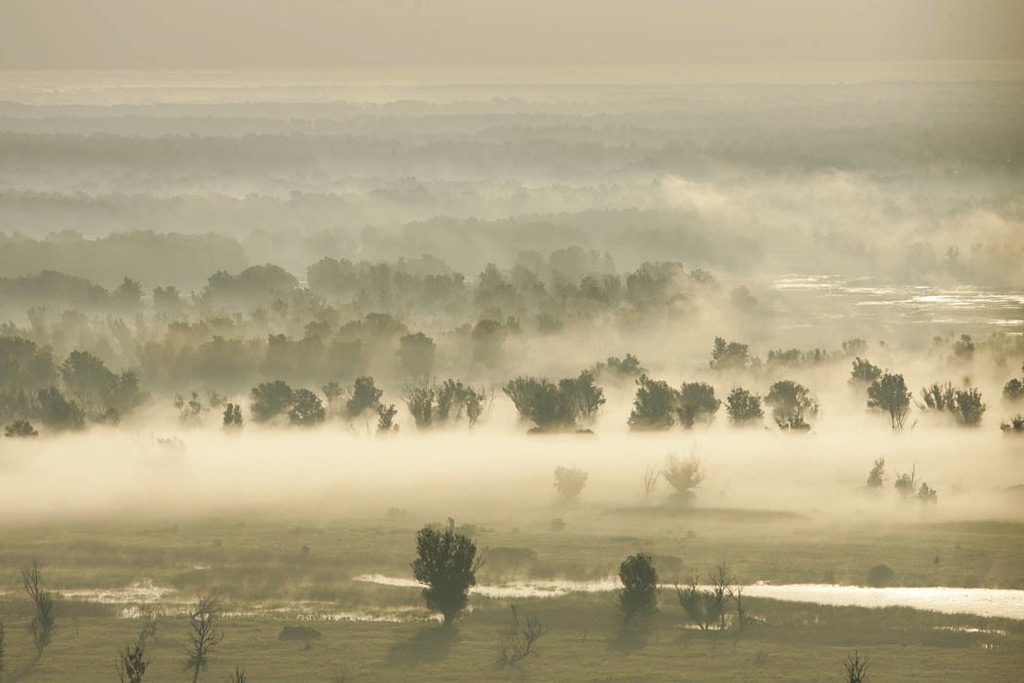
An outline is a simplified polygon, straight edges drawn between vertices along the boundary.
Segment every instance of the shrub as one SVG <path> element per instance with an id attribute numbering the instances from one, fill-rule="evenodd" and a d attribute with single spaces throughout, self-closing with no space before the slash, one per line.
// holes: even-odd
<path id="1" fill-rule="evenodd" d="M 588 473 L 574 466 L 568 467 L 558 466 L 554 473 L 555 479 L 554 486 L 563 500 L 570 501 L 577 498 L 585 487 L 588 479 Z"/>
<path id="2" fill-rule="evenodd" d="M 867 488 L 878 489 L 883 486 L 886 479 L 885 470 L 885 457 L 879 457 L 874 461 L 874 465 L 869 473 L 866 484 Z"/>
<path id="3" fill-rule="evenodd" d="M 869 586 L 878 587 L 888 586 L 892 581 L 895 575 L 894 571 L 885 564 L 879 564 L 870 568 L 867 575 L 867 582 Z"/>
<path id="4" fill-rule="evenodd" d="M 52 639 L 55 626 L 55 601 L 52 593 L 44 589 L 40 565 L 34 560 L 32 566 L 22 570 L 22 581 L 24 589 L 33 605 L 34 613 L 30 624 L 30 628 L 37 658 L 39 658 Z"/>
<path id="5" fill-rule="evenodd" d="M 1018 415 L 1011 417 L 1009 422 L 1005 422 L 1001 424 L 1001 430 L 1007 434 L 1024 434 L 1024 414 L 1018 414 Z"/>
<path id="6" fill-rule="evenodd" d="M 539 639 L 547 633 L 547 629 L 537 615 L 530 615 L 522 620 L 516 607 L 513 603 L 510 607 L 510 614 L 509 619 L 499 638 L 498 653 L 495 664 L 498 669 L 506 667 L 516 668 L 519 664 L 531 656 L 536 657 L 537 653 L 534 647 Z"/>
<path id="7" fill-rule="evenodd" d="M 322 639 L 322 635 L 317 629 L 307 626 L 284 626 L 279 633 L 278 639 L 282 641 L 296 641 L 305 642 Z"/>
<path id="8" fill-rule="evenodd" d="M 5 427 L 5 436 L 16 438 L 37 437 L 38 433 L 28 420 L 19 419 L 12 422 Z"/>
<path id="9" fill-rule="evenodd" d="M 685 461 L 680 460 L 677 456 L 671 455 L 666 458 L 665 463 L 661 471 L 662 476 L 675 490 L 677 496 L 685 496 L 689 494 L 701 484 L 704 478 L 701 460 L 694 455 Z"/>

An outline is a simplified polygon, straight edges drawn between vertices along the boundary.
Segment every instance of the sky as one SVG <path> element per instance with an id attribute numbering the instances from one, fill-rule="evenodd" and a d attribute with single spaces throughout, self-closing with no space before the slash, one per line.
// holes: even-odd
<path id="1" fill-rule="evenodd" d="M 308 68 L 551 66 L 849 61 L 1024 60 L 1024 0 L 674 0 L 501 0 L 1 0 L 0 5 L 0 69 L 275 69 Z"/>

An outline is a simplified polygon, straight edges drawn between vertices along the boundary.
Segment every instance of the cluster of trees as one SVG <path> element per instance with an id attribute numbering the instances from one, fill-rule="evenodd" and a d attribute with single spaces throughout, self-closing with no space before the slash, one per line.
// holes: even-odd
<path id="1" fill-rule="evenodd" d="M 465 385 L 460 381 L 448 378 L 441 384 L 423 384 L 410 387 L 406 393 L 406 405 L 418 429 L 425 429 L 439 425 L 455 424 L 465 418 L 471 428 L 475 425 L 482 415 L 487 398 L 485 391 Z"/>
<path id="2" fill-rule="evenodd" d="M 0 421 L 9 422 L 7 436 L 32 436 L 35 432 L 29 421 L 34 420 L 54 431 L 83 428 L 87 420 L 100 423 L 115 424 L 145 401 L 146 395 L 139 387 L 138 377 L 132 369 L 117 373 L 109 369 L 103 361 L 87 351 L 73 351 L 58 366 L 49 347 L 39 347 L 32 341 L 19 337 L 0 337 Z"/>
<path id="3" fill-rule="evenodd" d="M 393 404 L 385 404 L 380 401 L 384 391 L 377 388 L 372 377 L 364 376 L 357 378 L 350 387 L 343 387 L 335 381 L 321 387 L 327 402 L 326 406 L 318 393 L 306 388 L 294 389 L 282 380 L 261 383 L 250 391 L 252 419 L 258 423 L 267 423 L 281 416 L 286 416 L 291 424 L 302 426 L 311 426 L 325 422 L 329 414 L 338 415 L 352 422 L 376 415 L 378 432 L 387 433 L 397 429 L 394 420 L 397 410 Z M 224 414 L 224 425 L 228 427 L 241 425 L 240 407 L 229 403 Z"/>
<path id="4" fill-rule="evenodd" d="M 595 385 L 593 373 L 585 369 L 579 376 L 560 379 L 556 384 L 548 380 L 529 377 L 519 377 L 510 381 L 504 386 L 503 391 L 513 402 L 521 420 L 533 424 L 530 433 L 546 433 L 570 431 L 581 431 L 595 419 L 599 409 L 606 401 L 601 388 Z"/>
<path id="5" fill-rule="evenodd" d="M 628 420 L 631 429 L 639 431 L 668 430 L 677 424 L 686 429 L 711 422 L 721 405 L 712 386 L 704 382 L 684 383 L 677 389 L 660 380 L 655 380 L 643 375 L 636 380 L 637 388 L 632 411 Z M 817 402 L 806 387 L 790 380 L 782 380 L 772 384 L 764 399 L 741 387 L 734 388 L 727 398 L 726 405 L 730 422 L 739 426 L 760 424 L 764 414 L 762 403 L 771 409 L 773 420 L 780 429 L 797 431 L 810 429 L 810 425 L 807 420 L 814 417 L 818 410 Z"/>

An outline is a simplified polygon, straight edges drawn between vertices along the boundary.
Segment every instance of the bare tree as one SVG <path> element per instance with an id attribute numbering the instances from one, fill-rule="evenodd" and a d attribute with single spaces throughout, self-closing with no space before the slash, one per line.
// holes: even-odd
<path id="1" fill-rule="evenodd" d="M 525 620 L 521 620 L 516 607 L 513 603 L 510 607 L 510 616 L 507 624 L 500 636 L 496 664 L 496 668 L 501 669 L 507 666 L 513 668 L 530 656 L 537 656 L 534 646 L 539 639 L 545 635 L 548 631 L 537 615 L 528 615 Z"/>
<path id="2" fill-rule="evenodd" d="M 187 672 L 192 671 L 192 683 L 196 683 L 202 670 L 206 667 L 211 654 L 223 638 L 223 633 L 218 630 L 217 626 L 221 609 L 215 596 L 211 594 L 203 594 L 198 596 L 196 602 L 188 616 L 189 626 L 188 644 L 186 648 L 186 654 L 188 658 L 183 670 Z"/>
<path id="3" fill-rule="evenodd" d="M 52 593 L 43 588 L 43 584 L 40 565 L 34 560 L 32 566 L 22 570 L 22 577 L 24 589 L 34 606 L 35 612 L 30 625 L 33 641 L 37 654 L 37 658 L 41 657 L 44 650 L 51 642 L 55 625 L 55 601 Z"/>
<path id="4" fill-rule="evenodd" d="M 121 683 L 141 683 L 151 660 L 147 659 L 145 654 L 146 640 L 143 632 L 136 642 L 126 645 L 119 653 L 118 658 L 115 662 L 115 670 Z"/>
<path id="5" fill-rule="evenodd" d="M 247 675 L 244 669 L 243 670 L 240 666 L 236 666 L 235 670 L 229 678 L 230 683 L 246 683 L 247 679 Z"/>
<path id="6" fill-rule="evenodd" d="M 867 656 L 861 658 L 858 651 L 854 650 L 852 654 L 848 655 L 844 663 L 844 667 L 847 683 L 863 683 L 866 679 L 866 672 L 869 660 Z"/>
<path id="7" fill-rule="evenodd" d="M 642 501 L 646 506 L 657 485 L 660 474 L 660 470 L 654 465 L 648 465 L 645 469 L 642 480 L 641 495 Z"/>

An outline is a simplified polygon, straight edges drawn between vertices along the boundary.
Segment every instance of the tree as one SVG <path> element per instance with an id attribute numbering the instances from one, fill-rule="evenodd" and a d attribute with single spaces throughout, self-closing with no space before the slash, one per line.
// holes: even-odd
<path id="1" fill-rule="evenodd" d="M 1011 378 L 1006 384 L 1003 389 L 1002 394 L 1004 399 L 1010 402 L 1015 402 L 1024 400 L 1024 380 L 1015 378 Z M 1024 372 L 1024 363 L 1021 367 L 1022 374 Z"/>
<path id="2" fill-rule="evenodd" d="M 868 657 L 861 658 L 856 649 L 852 654 L 848 655 L 844 663 L 844 670 L 846 678 L 846 683 L 863 683 L 866 679 L 866 671 L 868 667 Z"/>
<path id="3" fill-rule="evenodd" d="M 715 337 L 710 367 L 717 370 L 742 370 L 748 368 L 752 362 L 747 345 L 736 342 L 727 342 L 719 337 Z"/>
<path id="4" fill-rule="evenodd" d="M 636 379 L 637 388 L 632 411 L 628 420 L 629 428 L 636 431 L 644 431 L 667 430 L 673 426 L 675 420 L 674 416 L 678 402 L 678 393 L 664 381 L 654 380 L 645 374 Z"/>
<path id="5" fill-rule="evenodd" d="M 41 568 L 37 561 L 33 561 L 32 567 L 22 569 L 22 581 L 24 589 L 34 607 L 34 614 L 30 623 L 32 638 L 38 660 L 51 641 L 55 627 L 55 601 L 52 593 L 44 589 L 42 579 Z"/>
<path id="6" fill-rule="evenodd" d="M 879 378 L 874 380 L 868 388 L 867 392 L 868 396 L 867 407 L 887 412 L 890 418 L 891 428 L 895 431 L 902 431 L 911 400 L 911 394 L 907 389 L 903 376 L 886 372 Z"/>
<path id="7" fill-rule="evenodd" d="M 84 428 L 84 413 L 75 401 L 66 399 L 57 388 L 52 386 L 38 391 L 35 400 L 35 407 L 36 413 L 43 424 L 53 430 L 61 430 L 70 429 L 75 430 Z"/>
<path id="8" fill-rule="evenodd" d="M 882 374 L 881 368 L 860 357 L 856 357 L 853 362 L 849 382 L 852 385 L 867 386 L 876 381 Z"/>
<path id="9" fill-rule="evenodd" d="M 677 401 L 676 411 L 680 424 L 686 429 L 692 428 L 696 422 L 711 422 L 722 402 L 716 398 L 714 389 L 711 385 L 701 382 L 682 384 Z"/>
<path id="10" fill-rule="evenodd" d="M 534 646 L 548 631 L 537 615 L 529 615 L 522 621 L 515 605 L 511 603 L 509 619 L 499 638 L 498 653 L 495 664 L 496 668 L 502 669 L 507 666 L 514 669 L 529 657 L 536 657 L 537 653 Z"/>
<path id="11" fill-rule="evenodd" d="M 240 404 L 227 403 L 223 413 L 223 427 L 226 429 L 241 429 L 243 422 Z"/>
<path id="12" fill-rule="evenodd" d="M 144 636 L 140 635 L 136 642 L 127 645 L 118 653 L 118 658 L 115 662 L 115 670 L 121 683 L 141 683 L 151 660 L 146 658 L 146 640 Z"/>
<path id="13" fill-rule="evenodd" d="M 435 389 L 431 386 L 415 386 L 407 389 L 405 398 L 407 407 L 414 420 L 416 427 L 422 429 L 431 427 L 434 419 Z"/>
<path id="14" fill-rule="evenodd" d="M 635 618 L 651 614 L 657 610 L 657 594 L 658 576 L 650 555 L 640 552 L 625 559 L 620 565 L 619 576 L 623 586 L 619 594 L 620 605 L 623 611 L 624 620 L 627 624 L 632 622 Z"/>
<path id="15" fill-rule="evenodd" d="M 588 473 L 576 467 L 571 467 L 557 466 L 554 473 L 555 478 L 554 487 L 558 492 L 560 497 L 565 501 L 571 501 L 577 498 L 585 487 L 588 479 Z"/>
<path id="16" fill-rule="evenodd" d="M 916 483 L 916 465 L 914 465 L 911 473 L 902 473 L 898 475 L 894 483 L 894 487 L 904 499 L 914 495 Z"/>
<path id="17" fill-rule="evenodd" d="M 377 388 L 372 377 L 368 376 L 360 376 L 355 380 L 346 402 L 345 411 L 348 419 L 355 419 L 368 411 L 377 411 L 380 406 L 380 401 L 383 391 Z"/>
<path id="18" fill-rule="evenodd" d="M 927 504 L 932 504 L 937 502 L 937 491 L 933 488 L 929 486 L 926 482 L 922 482 L 916 494 L 917 499 L 922 503 Z"/>
<path id="19" fill-rule="evenodd" d="M 434 341 L 422 332 L 417 332 L 400 338 L 398 354 L 402 364 L 408 374 L 414 377 L 426 378 L 432 373 L 435 361 L 436 347 Z"/>
<path id="20" fill-rule="evenodd" d="M 642 480 L 641 491 L 640 495 L 643 502 L 646 505 L 653 494 L 660 476 L 660 472 L 655 465 L 650 464 L 645 468 Z"/>
<path id="21" fill-rule="evenodd" d="M 326 413 L 320 398 L 310 390 L 303 387 L 294 391 L 292 395 L 292 404 L 288 413 L 290 421 L 295 425 L 310 426 L 324 422 Z"/>
<path id="22" fill-rule="evenodd" d="M 579 377 L 563 379 L 556 385 L 545 379 L 519 377 L 508 382 L 503 390 L 514 403 L 521 419 L 531 422 L 535 425 L 534 432 L 552 432 L 578 429 L 580 421 L 590 421 L 605 400 L 601 389 L 593 385 L 593 375 L 585 370 Z"/>
<path id="23" fill-rule="evenodd" d="M 593 421 L 599 409 L 606 401 L 603 395 L 603 389 L 594 385 L 594 375 L 588 370 L 583 370 L 577 378 L 566 378 L 559 380 L 558 389 L 563 401 L 567 406 L 566 412 L 572 416 L 573 423 L 589 424 Z"/>
<path id="24" fill-rule="evenodd" d="M 378 408 L 378 414 L 377 433 L 384 434 L 393 433 L 398 431 L 398 425 L 394 423 L 394 419 L 397 414 L 397 409 L 393 403 L 388 405 L 380 405 Z"/>
<path id="25" fill-rule="evenodd" d="M 426 585 L 423 592 L 428 609 L 442 612 L 444 626 L 449 627 L 468 602 L 468 591 L 476 582 L 475 573 L 481 564 L 476 560 L 477 547 L 473 540 L 467 536 L 456 532 L 454 520 L 449 518 L 449 528 L 443 532 L 429 526 L 422 527 L 417 535 L 417 558 L 411 565 L 416 580 Z"/>
<path id="26" fill-rule="evenodd" d="M 291 387 L 282 380 L 277 380 L 269 383 L 261 383 L 250 391 L 251 401 L 250 410 L 252 419 L 259 423 L 267 422 L 279 415 L 283 414 L 290 409 L 294 400 L 294 393 Z"/>
<path id="27" fill-rule="evenodd" d="M 886 479 L 885 470 L 885 457 L 880 457 L 876 459 L 867 479 L 866 486 L 871 489 L 879 489 L 883 486 Z"/>
<path id="28" fill-rule="evenodd" d="M 745 389 L 737 387 L 732 390 L 727 398 L 727 412 L 730 420 L 734 425 L 741 426 L 755 424 L 760 424 L 763 419 L 763 412 L 760 396 L 752 393 Z"/>
<path id="29" fill-rule="evenodd" d="M 713 625 L 717 625 L 719 630 L 725 630 L 726 604 L 735 596 L 735 579 L 729 573 L 725 564 L 721 564 L 708 574 L 709 588 L 703 588 L 699 586 L 697 574 L 691 576 L 688 585 L 682 588 L 676 585 L 677 598 L 687 615 L 690 622 L 696 625 L 702 630 L 709 630 Z"/>
<path id="30" fill-rule="evenodd" d="M 5 428 L 5 436 L 18 438 L 33 437 L 38 436 L 38 431 L 36 431 L 28 420 L 20 419 L 8 424 Z"/>
<path id="31" fill-rule="evenodd" d="M 975 426 L 979 424 L 986 408 L 979 390 L 975 388 L 954 389 L 949 381 L 944 385 L 934 384 L 922 390 L 926 408 L 938 412 L 949 412 L 960 426 Z"/>
<path id="32" fill-rule="evenodd" d="M 816 416 L 818 409 L 817 402 L 812 398 L 807 388 L 793 381 L 786 380 L 773 383 L 765 400 L 765 404 L 772 408 L 772 417 L 780 429 L 794 431 L 811 429 L 806 418 Z"/>
<path id="33" fill-rule="evenodd" d="M 200 594 L 197 598 L 195 603 L 188 613 L 188 623 L 189 627 L 188 642 L 186 649 L 187 661 L 182 670 L 192 674 L 192 683 L 196 683 L 202 670 L 206 668 L 210 657 L 223 638 L 223 634 L 218 628 L 219 619 L 221 611 L 219 603 L 215 596 L 211 594 Z"/>

